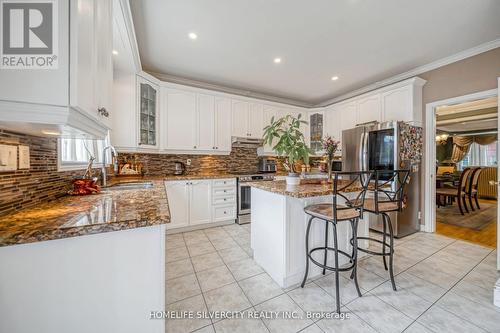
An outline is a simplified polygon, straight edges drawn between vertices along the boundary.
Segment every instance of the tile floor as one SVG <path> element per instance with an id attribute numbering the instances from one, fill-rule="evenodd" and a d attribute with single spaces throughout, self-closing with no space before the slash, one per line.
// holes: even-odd
<path id="1" fill-rule="evenodd" d="M 500 332 L 500 308 L 493 306 L 493 287 L 500 275 L 496 269 L 496 250 L 435 234 L 418 233 L 396 241 L 395 268 L 398 291 L 393 292 L 380 257 L 366 257 L 359 261 L 359 280 L 363 296 L 359 298 L 347 272 L 340 275 L 342 311 L 350 317 L 342 320 L 335 318 L 308 318 L 305 313 L 331 313 L 334 308 L 334 274 L 329 274 L 309 281 L 304 289 L 296 287 L 283 290 L 252 260 L 250 244 L 250 225 L 238 226 L 237 224 L 167 236 L 167 311 L 241 311 L 246 315 L 237 319 L 208 318 L 204 319 L 167 319 L 167 333 L 274 332 L 293 333 L 354 332 Z M 248 318 L 256 311 L 293 311 L 295 318 Z"/>

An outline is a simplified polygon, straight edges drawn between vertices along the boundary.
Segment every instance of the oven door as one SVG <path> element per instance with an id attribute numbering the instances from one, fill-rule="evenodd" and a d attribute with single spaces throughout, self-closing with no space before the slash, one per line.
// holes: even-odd
<path id="1" fill-rule="evenodd" d="M 251 210 L 251 188 L 249 185 L 245 185 L 245 183 L 239 183 L 238 188 L 238 216 L 243 215 L 250 214 Z"/>

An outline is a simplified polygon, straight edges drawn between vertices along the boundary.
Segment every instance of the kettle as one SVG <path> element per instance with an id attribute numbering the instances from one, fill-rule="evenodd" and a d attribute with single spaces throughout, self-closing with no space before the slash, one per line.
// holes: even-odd
<path id="1" fill-rule="evenodd" d="M 186 169 L 184 163 L 179 161 L 176 161 L 174 162 L 175 166 L 174 175 L 183 175 Z"/>

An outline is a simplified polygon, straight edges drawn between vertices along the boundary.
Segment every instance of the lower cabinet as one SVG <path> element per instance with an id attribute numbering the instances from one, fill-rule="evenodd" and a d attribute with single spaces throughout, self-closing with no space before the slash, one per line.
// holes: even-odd
<path id="1" fill-rule="evenodd" d="M 167 229 L 173 229 L 201 225 L 209 223 L 228 221 L 236 219 L 236 179 L 226 179 L 208 180 L 200 179 L 198 180 L 166 181 L 165 183 L 171 218 L 171 222 L 167 225 Z"/>

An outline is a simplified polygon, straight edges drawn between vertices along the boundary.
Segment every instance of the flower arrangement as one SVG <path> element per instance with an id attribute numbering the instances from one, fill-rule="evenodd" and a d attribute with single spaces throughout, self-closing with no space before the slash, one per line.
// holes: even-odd
<path id="1" fill-rule="evenodd" d="M 321 141 L 322 147 L 325 153 L 324 155 L 327 159 L 328 177 L 328 179 L 331 179 L 332 165 L 333 160 L 335 152 L 337 151 L 339 144 L 340 146 L 340 141 L 336 140 L 331 136 L 327 135 Z"/>

